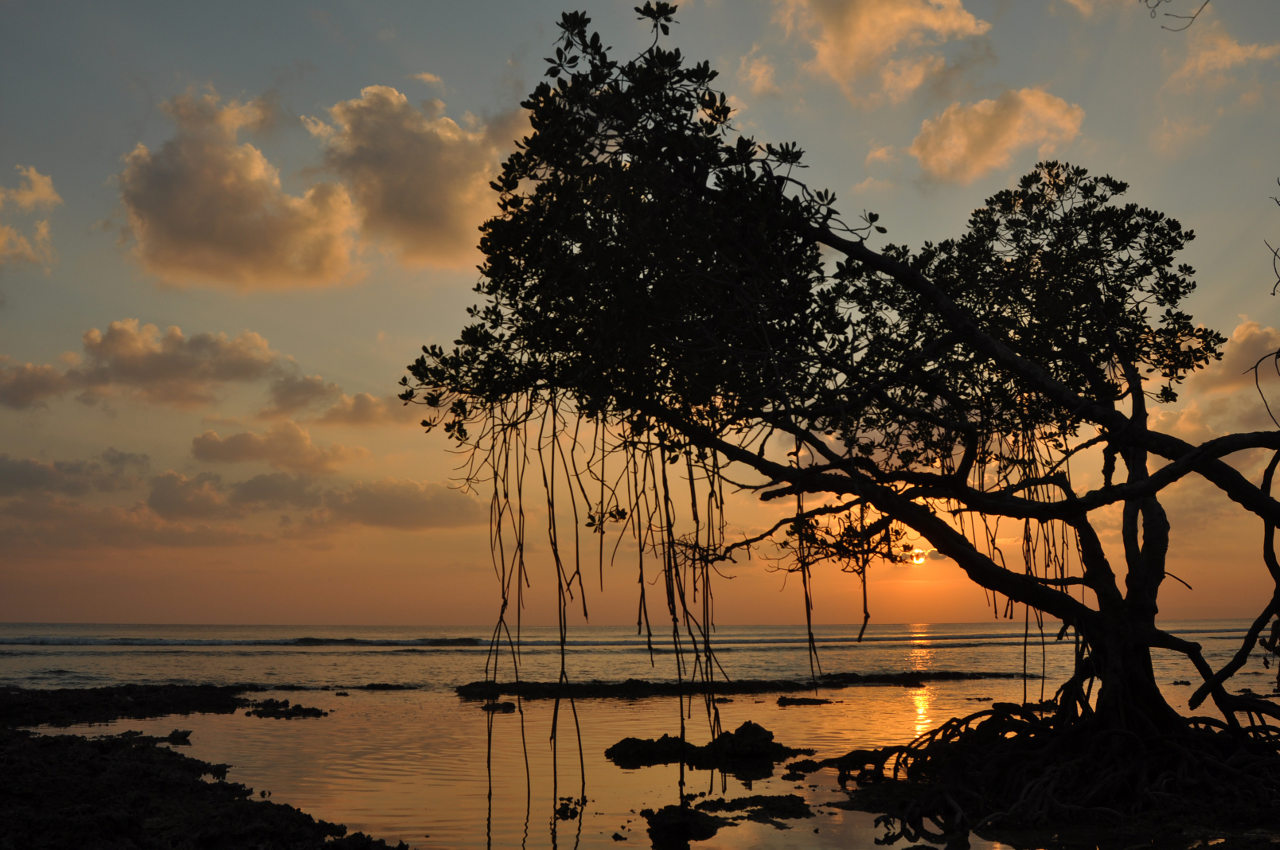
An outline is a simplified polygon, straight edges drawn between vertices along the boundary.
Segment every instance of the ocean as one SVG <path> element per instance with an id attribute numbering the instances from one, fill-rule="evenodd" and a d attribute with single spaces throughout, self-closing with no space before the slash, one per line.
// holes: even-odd
<path id="1" fill-rule="evenodd" d="M 327 717 L 280 720 L 234 715 L 193 715 L 70 728 L 80 735 L 135 730 L 163 736 L 176 727 L 193 730 L 188 755 L 231 766 L 228 777 L 320 818 L 415 848 L 594 848 L 649 845 L 639 811 L 679 801 L 681 775 L 676 766 L 623 770 L 605 759 L 602 751 L 624 736 L 655 737 L 684 729 L 695 744 L 707 741 L 710 730 L 705 701 L 666 696 L 637 699 L 581 698 L 560 706 L 556 740 L 552 741 L 553 701 L 522 700 L 519 713 L 495 714 L 455 695 L 455 686 L 484 678 L 492 629 L 427 627 L 0 624 L 0 684 L 31 688 L 90 687 L 128 683 L 251 684 L 269 689 L 261 694 L 327 710 Z M 1021 622 L 992 621 L 973 624 L 871 625 L 860 643 L 856 626 L 814 627 L 822 673 L 977 672 L 1031 675 L 902 685 L 861 685 L 820 691 L 829 704 L 780 706 L 777 694 L 736 695 L 716 705 L 725 731 L 749 720 L 763 725 L 787 746 L 815 748 L 820 759 L 860 748 L 906 742 L 953 716 L 966 715 L 997 701 L 1049 698 L 1070 667 L 1073 645 Z M 683 790 L 715 796 L 800 793 L 816 807 L 814 818 L 789 822 L 790 830 L 748 821 L 724 830 L 698 848 L 871 847 L 875 816 L 821 805 L 842 799 L 832 770 L 819 771 L 798 782 L 779 776 L 747 783 L 712 772 L 686 770 Z M 581 627 L 568 632 L 563 666 L 573 682 L 676 679 L 676 655 L 669 632 L 650 643 L 629 627 Z M 810 655 L 803 627 L 720 627 L 712 637 L 722 678 L 809 680 Z M 562 662 L 556 628 L 523 628 L 518 673 L 524 681 L 556 681 Z M 1234 653 L 1246 620 L 1168 622 L 1164 627 L 1200 643 L 1215 667 Z M 1185 711 L 1194 670 L 1177 655 L 1156 656 L 1157 678 L 1173 705 Z M 1236 677 L 1236 686 L 1270 692 L 1276 675 L 1257 656 Z M 511 655 L 503 650 L 498 679 L 512 680 Z M 1001 846 L 974 841 L 974 848 Z"/>

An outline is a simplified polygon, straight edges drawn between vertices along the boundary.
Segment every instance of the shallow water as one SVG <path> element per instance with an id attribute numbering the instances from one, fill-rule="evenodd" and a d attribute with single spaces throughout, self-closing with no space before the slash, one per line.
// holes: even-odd
<path id="1" fill-rule="evenodd" d="M 191 756 L 232 766 L 228 777 L 324 819 L 418 848 L 543 847 L 615 848 L 615 833 L 634 846 L 649 846 L 638 809 L 677 802 L 681 778 L 676 766 L 624 771 L 603 758 L 604 749 L 626 735 L 650 737 L 679 732 L 682 713 L 690 739 L 702 743 L 709 735 L 705 704 L 668 697 L 638 700 L 598 699 L 576 701 L 584 758 L 580 764 L 570 705 L 561 705 L 558 753 L 549 742 L 554 703 L 525 700 L 520 714 L 490 715 L 452 694 L 455 685 L 483 677 L 488 629 L 8 625 L 0 625 L 0 683 L 36 687 L 93 686 L 128 682 L 247 683 L 290 689 L 266 694 L 329 710 L 329 717 L 284 721 L 225 714 L 129 721 L 69 730 L 92 734 L 134 729 L 161 736 L 176 727 L 193 730 Z M 725 730 L 751 719 L 791 747 L 814 747 L 823 758 L 856 748 L 903 742 L 953 716 L 971 713 L 995 701 L 1023 701 L 1022 680 L 934 682 L 921 687 L 862 686 L 822 692 L 831 705 L 779 707 L 775 696 L 738 696 L 718 706 Z M 969 625 L 872 627 L 862 645 L 855 642 L 856 628 L 827 627 L 817 630 L 822 667 L 826 672 L 973 671 L 1047 673 L 1048 694 L 1070 663 L 1070 645 L 1049 643 L 1042 657 L 1037 644 L 1024 658 L 1022 625 L 996 622 Z M 694 846 L 739 848 L 872 846 L 874 816 L 821 806 L 841 797 L 832 771 L 819 772 L 798 783 L 775 777 L 746 785 L 717 773 L 686 771 L 685 792 L 733 797 L 746 793 L 801 793 L 815 805 L 815 817 L 792 822 L 789 831 L 746 821 Z M 572 679 L 674 678 L 673 655 L 662 647 L 651 664 L 648 649 L 625 628 L 591 628 L 572 634 L 565 663 Z M 731 678 L 805 678 L 810 668 L 802 629 L 726 628 L 717 634 L 721 663 Z M 521 657 L 522 679 L 554 679 L 560 664 L 554 629 L 529 629 Z M 1179 624 L 1178 632 L 1202 642 L 1211 658 L 1225 659 L 1246 623 L 1220 621 Z M 1184 708 L 1190 689 L 1171 682 L 1192 678 L 1185 664 L 1159 657 L 1158 677 L 1174 704 Z M 1267 691 L 1274 675 L 1253 659 L 1238 683 Z M 582 817 L 559 821 L 553 815 L 561 799 L 585 793 Z M 370 682 L 404 686 L 407 690 L 359 690 Z M 1024 696 L 1039 700 L 1041 683 L 1030 681 Z M 474 646 L 438 644 L 472 638 Z M 974 841 L 974 848 L 1001 846 Z"/>

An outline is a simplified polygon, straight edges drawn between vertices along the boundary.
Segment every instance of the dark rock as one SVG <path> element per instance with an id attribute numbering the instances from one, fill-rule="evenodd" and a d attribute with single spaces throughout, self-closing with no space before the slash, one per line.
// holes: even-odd
<path id="1" fill-rule="evenodd" d="M 296 704 L 291 704 L 289 700 L 278 700 L 269 698 L 252 703 L 253 708 L 246 712 L 246 716 L 252 716 L 275 719 L 291 719 L 324 717 L 328 715 L 327 711 L 313 707 L 308 707 Z"/>
<path id="2" fill-rule="evenodd" d="M 772 775 L 774 763 L 801 754 L 813 754 L 812 750 L 791 749 L 773 741 L 773 732 L 747 720 L 735 731 L 722 733 L 706 745 L 698 746 L 667 734 L 658 739 L 625 738 L 604 751 L 606 757 L 625 770 L 658 764 L 683 763 L 691 767 L 708 770 L 716 769 L 744 780 L 762 779 Z"/>
<path id="3" fill-rule="evenodd" d="M 797 706 L 806 706 L 830 704 L 834 701 L 829 699 L 808 697 L 791 697 L 783 695 L 778 698 L 777 703 L 780 707 Z"/>
<path id="4" fill-rule="evenodd" d="M 648 809 L 640 811 L 648 823 L 648 833 L 654 850 L 687 850 L 690 841 L 702 841 L 712 838 L 722 826 L 734 825 L 732 821 L 682 806 L 668 805 L 656 811 Z"/>

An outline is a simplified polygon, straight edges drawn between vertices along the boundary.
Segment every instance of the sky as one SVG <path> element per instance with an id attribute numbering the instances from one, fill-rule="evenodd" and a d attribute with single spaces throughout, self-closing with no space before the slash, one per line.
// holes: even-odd
<path id="1" fill-rule="evenodd" d="M 475 295 L 477 226 L 497 209 L 488 182 L 528 123 L 518 103 L 541 79 L 563 5 L 545 2 L 32 2 L 0 0 L 0 621 L 487 625 L 498 613 L 484 500 L 456 489 L 458 456 L 394 397 L 401 374 L 423 344 L 452 342 Z M 709 60 L 735 109 L 735 127 L 761 141 L 797 141 L 807 153 L 806 181 L 835 192 L 841 212 L 877 211 L 891 241 L 913 245 L 961 234 L 969 212 L 1044 158 L 1064 159 L 1130 183 L 1130 200 L 1169 213 L 1198 234 L 1184 256 L 1198 271 L 1192 315 L 1229 336 L 1225 359 L 1188 383 L 1178 404 L 1157 412 L 1158 426 L 1194 441 L 1241 428 L 1271 427 L 1245 368 L 1280 345 L 1269 240 L 1279 241 L 1280 19 L 1273 0 L 1214 0 L 1190 28 L 1172 31 L 1200 0 L 696 0 L 682 5 L 671 39 L 691 60 Z M 1171 493 L 1172 571 L 1195 590 L 1170 582 L 1162 601 L 1168 617 L 1250 616 L 1271 591 L 1260 558 L 1261 527 L 1208 488 L 1193 483 Z M 873 617 L 880 622 L 976 621 L 993 616 L 984 596 L 946 560 L 911 566 L 880 564 L 869 578 Z M 721 622 L 796 622 L 804 617 L 798 588 L 751 560 L 715 589 Z M 619 57 L 635 55 L 649 35 L 626 3 L 594 2 L 584 8 Z M 591 623 L 634 622 L 637 578 L 628 568 L 591 591 Z M 841 623 L 861 619 L 859 588 L 845 576 L 818 571 L 816 620 Z M 528 623 L 552 621 L 553 580 L 536 577 L 546 548 L 534 546 Z M 745 530 L 763 516 L 740 503 Z"/>

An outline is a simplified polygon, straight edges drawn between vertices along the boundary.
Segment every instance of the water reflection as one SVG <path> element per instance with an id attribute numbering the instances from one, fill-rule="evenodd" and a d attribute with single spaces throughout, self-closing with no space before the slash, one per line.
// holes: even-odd
<path id="1" fill-rule="evenodd" d="M 933 729 L 937 724 L 934 718 L 934 694 L 932 688 L 926 686 L 914 689 L 911 693 L 915 711 L 914 725 L 914 735 L 918 737 Z"/>
<path id="2" fill-rule="evenodd" d="M 935 650 L 922 640 L 911 644 L 907 652 L 907 659 L 908 669 L 913 672 L 925 672 L 934 669 Z"/>

